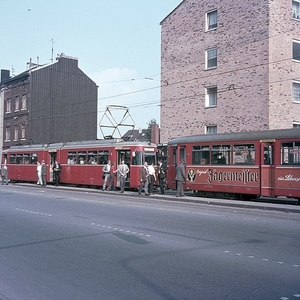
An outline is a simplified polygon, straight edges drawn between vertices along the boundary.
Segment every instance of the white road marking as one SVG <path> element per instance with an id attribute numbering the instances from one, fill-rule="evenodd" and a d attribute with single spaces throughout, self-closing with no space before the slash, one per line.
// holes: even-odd
<path id="1" fill-rule="evenodd" d="M 90 224 L 93 226 L 100 227 L 109 229 L 113 229 L 115 231 L 124 232 L 129 234 L 142 236 L 151 237 L 151 235 L 142 233 L 140 233 L 133 231 L 135 232 L 128 230 L 126 230 L 115 227 L 105 225 L 97 224 L 93 222 L 93 223 Z"/>

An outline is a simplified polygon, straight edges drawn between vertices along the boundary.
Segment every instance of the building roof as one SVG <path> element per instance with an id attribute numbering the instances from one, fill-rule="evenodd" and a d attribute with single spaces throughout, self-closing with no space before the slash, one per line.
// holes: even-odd
<path id="1" fill-rule="evenodd" d="M 148 130 L 150 129 L 132 129 L 134 130 L 129 130 L 123 135 L 122 139 L 130 141 L 148 141 L 152 139 L 148 136 Z"/>

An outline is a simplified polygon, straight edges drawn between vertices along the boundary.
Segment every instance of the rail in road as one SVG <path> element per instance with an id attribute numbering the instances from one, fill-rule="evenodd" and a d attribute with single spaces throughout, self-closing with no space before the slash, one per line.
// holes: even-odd
<path id="1" fill-rule="evenodd" d="M 182 202 L 187 202 L 211 205 L 223 206 L 241 208 L 256 209 L 274 211 L 280 211 L 290 213 L 300 213 L 300 205 L 298 205 L 298 201 L 296 199 L 278 198 L 261 198 L 250 201 L 245 201 L 214 198 L 205 198 L 196 196 L 191 192 L 189 191 L 185 193 L 185 197 L 176 197 L 176 191 L 172 190 L 166 190 L 164 195 L 157 193 L 146 198 L 150 199 L 152 198 L 158 200 L 162 200 Z M 104 194 L 108 194 L 110 193 L 124 197 L 128 196 L 135 197 L 145 197 L 144 194 L 140 195 L 135 191 L 127 190 L 123 195 L 118 191 L 102 191 L 102 189 L 90 187 L 81 187 L 66 185 L 60 185 L 57 187 L 53 185 L 42 186 L 32 183 L 10 183 L 10 184 L 22 186 L 30 188 L 51 189 L 71 190 L 75 190 L 79 192 L 83 192 Z"/>

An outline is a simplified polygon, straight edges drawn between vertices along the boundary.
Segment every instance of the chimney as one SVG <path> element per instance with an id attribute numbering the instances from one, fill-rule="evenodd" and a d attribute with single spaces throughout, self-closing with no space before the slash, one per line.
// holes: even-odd
<path id="1" fill-rule="evenodd" d="M 10 77 L 10 72 L 9 70 L 1 69 L 1 82 L 8 80 Z"/>
<path id="2" fill-rule="evenodd" d="M 159 138 L 159 128 L 158 124 L 153 124 L 151 130 L 151 143 L 158 144 L 160 139 Z"/>

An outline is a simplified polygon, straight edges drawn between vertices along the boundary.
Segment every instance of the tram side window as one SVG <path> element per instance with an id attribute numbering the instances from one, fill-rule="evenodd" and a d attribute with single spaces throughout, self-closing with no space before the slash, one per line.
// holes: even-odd
<path id="1" fill-rule="evenodd" d="M 255 148 L 254 144 L 245 144 L 243 145 L 234 145 L 233 156 L 233 164 L 252 165 L 254 164 L 255 160 Z"/>
<path id="2" fill-rule="evenodd" d="M 87 162 L 87 152 L 85 151 L 78 151 L 78 160 L 79 164 L 86 164 Z"/>
<path id="3" fill-rule="evenodd" d="M 68 157 L 67 164 L 74 164 L 78 163 L 77 160 L 77 152 L 68 152 Z"/>
<path id="4" fill-rule="evenodd" d="M 210 150 L 209 146 L 193 146 L 192 151 L 192 164 L 198 165 L 199 164 L 209 164 L 210 162 Z"/>
<path id="5" fill-rule="evenodd" d="M 97 164 L 97 151 L 88 151 L 88 164 Z"/>
<path id="6" fill-rule="evenodd" d="M 100 150 L 102 151 L 98 151 L 98 164 L 107 164 L 107 163 L 109 159 L 109 150 Z"/>
<path id="7" fill-rule="evenodd" d="M 31 161 L 31 164 L 37 164 L 38 159 L 38 155 L 35 153 L 34 152 L 31 156 L 31 160 L 30 158 L 30 154 L 24 154 L 24 163 L 27 164 L 27 161 Z"/>
<path id="8" fill-rule="evenodd" d="M 223 165 L 230 164 L 230 157 L 231 149 L 230 145 L 216 145 L 212 146 L 212 164 Z"/>
<path id="9" fill-rule="evenodd" d="M 15 154 L 11 154 L 9 157 L 9 160 L 10 164 L 19 164 L 18 159 L 17 161 L 17 156 Z"/>
<path id="10" fill-rule="evenodd" d="M 292 142 L 288 143 L 282 143 L 281 146 L 281 164 L 300 164 L 300 142 Z"/>

